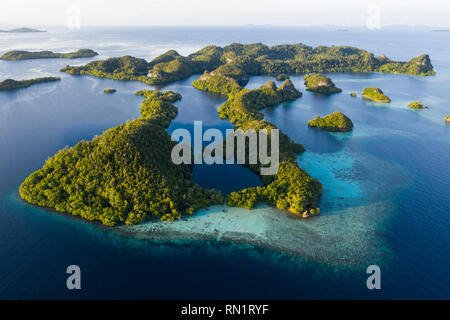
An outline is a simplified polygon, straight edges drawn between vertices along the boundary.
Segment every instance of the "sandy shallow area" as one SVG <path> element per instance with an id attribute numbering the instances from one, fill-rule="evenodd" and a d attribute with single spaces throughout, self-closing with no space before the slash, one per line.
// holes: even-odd
<path id="1" fill-rule="evenodd" d="M 287 213 L 265 205 L 249 210 L 224 206 L 216 206 L 198 212 L 193 216 L 174 222 L 149 222 L 134 226 L 122 226 L 116 229 L 120 234 L 148 240 L 202 240 L 230 242 L 240 244 L 249 244 L 304 258 L 313 261 L 335 265 L 353 267 L 366 266 L 370 264 L 382 264 L 388 255 L 388 249 L 383 243 L 382 232 L 379 227 L 389 215 L 390 204 L 386 202 L 379 202 L 369 206 L 355 207 L 326 214 L 306 220 L 296 218 Z"/>

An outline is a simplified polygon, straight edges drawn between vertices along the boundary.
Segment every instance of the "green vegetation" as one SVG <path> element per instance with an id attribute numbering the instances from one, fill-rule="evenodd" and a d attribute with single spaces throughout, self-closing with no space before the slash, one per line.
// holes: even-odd
<path id="1" fill-rule="evenodd" d="M 425 106 L 419 101 L 415 101 L 417 102 L 412 102 L 408 104 L 408 107 L 412 109 L 425 109 L 429 108 Z"/>
<path id="2" fill-rule="evenodd" d="M 108 89 L 104 89 L 104 93 L 114 93 L 118 90 L 111 88 L 106 88 Z"/>
<path id="3" fill-rule="evenodd" d="M 7 79 L 1 82 L 0 83 L 0 91 L 9 91 L 28 87 L 33 86 L 31 85 L 39 83 L 48 82 L 58 81 L 61 79 L 58 77 L 42 77 L 40 78 L 31 79 L 23 80 L 19 80 L 19 81 L 11 79 Z"/>
<path id="4" fill-rule="evenodd" d="M 91 62 L 84 66 L 76 67 L 65 66 L 61 71 L 76 75 L 88 75 L 119 80 L 130 80 L 141 81 L 148 84 L 161 84 L 184 79 L 194 74 L 210 73 L 218 68 L 223 68 L 217 71 L 223 76 L 235 79 L 242 87 L 251 75 L 261 75 L 280 76 L 310 73 L 353 72 L 376 72 L 401 73 L 415 75 L 433 75 L 434 71 L 428 55 L 423 55 L 406 62 L 392 61 L 384 56 L 376 57 L 367 51 L 352 47 L 321 46 L 314 48 L 302 44 L 269 46 L 262 44 L 242 44 L 234 43 L 224 47 L 208 46 L 186 57 L 181 56 L 176 51 L 171 50 L 157 57 L 150 62 L 140 59 L 128 56 Z"/>
<path id="5" fill-rule="evenodd" d="M 382 90 L 378 88 L 371 87 L 369 88 L 365 88 L 362 93 L 362 97 L 363 97 L 370 100 L 381 103 L 390 103 L 391 101 L 391 99 L 385 95 L 384 94 Z"/>
<path id="6" fill-rule="evenodd" d="M 35 33 L 46 32 L 48 31 L 34 29 L 30 28 L 23 27 L 21 28 L 17 28 L 9 30 L 0 30 L 1 33 Z"/>
<path id="7" fill-rule="evenodd" d="M 448 116 L 446 116 L 445 121 L 448 123 L 450 123 L 450 115 Z"/>
<path id="8" fill-rule="evenodd" d="M 198 209 L 217 204 L 223 204 L 224 198 L 220 192 L 203 188 L 192 182 L 192 165 L 175 165 L 171 160 L 171 151 L 176 142 L 172 142 L 170 137 L 165 129 L 177 113 L 177 108 L 170 103 L 182 97 L 178 94 L 170 91 L 162 92 L 144 90 L 135 93 L 146 97 L 141 106 L 141 118 L 126 123 L 105 131 L 102 135 L 96 137 L 91 141 L 82 141 L 71 148 L 67 147 L 45 162 L 43 168 L 31 174 L 20 186 L 20 196 L 29 203 L 41 206 L 53 208 L 59 212 L 64 212 L 81 217 L 90 221 L 98 221 L 108 226 L 125 223 L 134 224 L 153 218 L 172 221 L 181 217 L 182 213 L 191 214 Z"/>
<path id="9" fill-rule="evenodd" d="M 194 87 L 200 90 L 218 93 L 225 95 L 233 93 L 239 92 L 242 88 L 238 81 L 242 83 L 245 82 L 243 76 L 243 72 L 238 68 L 227 65 L 218 68 L 210 73 L 206 72 L 197 80 L 192 83 Z"/>
<path id="10" fill-rule="evenodd" d="M 346 116 L 340 112 L 335 112 L 321 118 L 317 116 L 312 120 L 308 120 L 308 127 L 316 127 L 327 131 L 336 132 L 347 132 L 353 130 L 353 124 L 351 120 Z"/>
<path id="11" fill-rule="evenodd" d="M 93 61 L 90 62 L 84 66 L 78 67 L 73 67 L 67 66 L 61 69 L 60 71 L 75 75 L 89 75 L 101 78 L 108 78 L 118 80 L 130 80 L 141 81 L 145 83 L 151 84 L 151 78 L 147 77 L 148 70 L 147 63 L 144 59 L 140 59 L 129 56 L 124 56 L 119 58 L 110 58 L 105 60 Z"/>
<path id="12" fill-rule="evenodd" d="M 386 58 L 387 62 L 380 66 L 377 71 L 385 73 L 391 73 L 404 74 L 424 76 L 434 75 L 435 73 L 432 66 L 431 61 L 428 55 L 424 54 L 410 60 L 406 63 L 398 62 L 393 62 Z"/>
<path id="13" fill-rule="evenodd" d="M 323 75 L 324 74 L 315 73 L 317 74 L 312 74 L 304 76 L 306 90 L 322 94 L 328 94 L 339 93 L 343 91 L 339 88 L 337 88 L 330 78 Z"/>
<path id="14" fill-rule="evenodd" d="M 9 60 L 13 61 L 18 60 L 37 59 L 52 58 L 65 58 L 69 59 L 80 58 L 87 58 L 92 57 L 98 55 L 98 53 L 90 49 L 81 49 L 75 52 L 65 53 L 55 53 L 51 51 L 41 51 L 37 52 L 21 51 L 11 51 L 4 54 L 0 57 L 0 59 L 5 60 Z"/>
<path id="15" fill-rule="evenodd" d="M 357 94 L 355 93 L 351 93 L 350 96 L 353 97 L 357 97 Z"/>
<path id="16" fill-rule="evenodd" d="M 280 74 L 276 76 L 276 80 L 280 81 L 284 81 L 290 79 L 289 75 L 285 74 Z"/>
<path id="17" fill-rule="evenodd" d="M 177 113 L 177 109 L 172 103 L 182 97 L 174 92 L 160 92 L 144 90 L 135 93 L 144 97 L 140 118 L 108 130 L 91 141 L 82 141 L 72 148 L 65 148 L 47 161 L 43 168 L 31 174 L 20 187 L 20 196 L 30 203 L 49 207 L 110 226 L 122 223 L 133 224 L 155 217 L 164 220 L 173 220 L 207 206 L 223 202 L 223 196 L 217 191 L 204 189 L 192 182 L 192 165 L 174 165 L 170 159 L 171 150 L 174 145 L 165 129 Z M 269 47 L 262 44 L 239 44 L 235 43 L 224 47 L 208 46 L 184 58 L 172 49 L 150 61 L 129 56 L 89 62 L 83 66 L 76 67 L 66 66 L 60 71 L 75 75 L 88 75 L 119 80 L 133 80 L 155 85 L 184 79 L 194 74 L 203 74 L 192 84 L 195 88 L 227 95 L 228 99 L 218 110 L 220 117 L 231 121 L 236 127 L 245 131 L 253 129 L 257 132 L 264 129 L 271 135 L 276 126 L 264 120 L 261 109 L 296 99 L 302 95 L 287 78 L 279 88 L 271 81 L 259 88 L 250 90 L 243 88 L 251 75 L 286 76 L 290 74 L 315 73 L 304 78 L 310 83 L 308 90 L 327 93 L 340 91 L 329 78 L 316 73 L 333 72 L 385 72 L 418 75 L 433 75 L 434 71 L 428 56 L 423 55 L 406 62 L 394 62 L 384 56 L 376 58 L 373 54 L 353 47 L 310 47 L 302 44 L 273 46 Z M 274 176 L 260 176 L 264 186 L 231 193 L 227 198 L 227 204 L 251 209 L 259 202 L 266 202 L 306 218 L 320 213 L 316 205 L 321 193 L 322 186 L 317 180 L 309 176 L 297 163 L 297 156 L 304 151 L 303 146 L 294 142 L 280 131 L 280 168 Z M 349 118 L 333 114 L 316 120 L 324 127 L 343 132 L 353 126 Z M 264 164 L 259 163 L 247 165 L 252 170 L 259 173 Z M 370 91 L 367 96 L 375 95 Z"/>
<path id="18" fill-rule="evenodd" d="M 298 165 L 295 161 L 286 161 L 279 164 L 280 168 L 272 181 L 263 187 L 249 188 L 236 192 L 232 192 L 227 198 L 227 205 L 232 206 L 236 206 L 251 209 L 259 202 L 264 202 L 272 204 L 281 210 L 286 210 L 301 217 L 306 218 L 319 212 L 318 208 L 314 207 L 321 193 L 322 186 L 316 179 L 312 178 L 302 169 Z"/>
<path id="19" fill-rule="evenodd" d="M 317 180 L 312 178 L 303 170 L 299 167 L 296 161 L 297 155 L 304 151 L 304 147 L 294 142 L 284 133 L 280 132 L 279 145 L 280 166 L 277 173 L 272 176 L 259 176 L 265 185 L 264 187 L 249 188 L 236 192 L 230 193 L 227 197 L 227 206 L 237 206 L 249 209 L 253 208 L 258 202 L 265 202 L 299 215 L 306 218 L 320 211 L 316 208 L 316 203 L 321 193 L 321 185 Z M 277 128 L 271 123 L 263 120 L 263 115 L 259 110 L 270 106 L 274 106 L 282 102 L 295 100 L 302 95 L 294 86 L 290 80 L 286 80 L 278 89 L 273 80 L 257 89 L 245 89 L 240 86 L 235 79 L 214 71 L 205 74 L 197 80 L 193 82 L 193 86 L 201 90 L 217 92 L 228 96 L 228 100 L 218 109 L 221 119 L 228 119 L 239 129 L 246 131 L 253 128 L 256 132 L 265 128 L 270 136 L 271 130 Z M 262 163 L 246 165 L 259 175 Z"/>

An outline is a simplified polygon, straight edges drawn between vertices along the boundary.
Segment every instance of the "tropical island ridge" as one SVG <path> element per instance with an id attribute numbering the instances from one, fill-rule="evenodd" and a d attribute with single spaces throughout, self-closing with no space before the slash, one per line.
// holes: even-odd
<path id="1" fill-rule="evenodd" d="M 44 30 L 40 30 L 26 27 L 22 27 L 20 28 L 16 28 L 8 30 L 0 30 L 0 33 L 39 33 L 48 32 Z"/>
<path id="2" fill-rule="evenodd" d="M 30 175 L 20 187 L 20 196 L 29 203 L 53 208 L 60 212 L 68 212 L 91 221 L 100 221 L 106 225 L 135 224 L 156 218 L 173 221 L 203 208 L 223 204 L 223 195 L 216 191 L 202 188 L 191 181 L 192 167 L 176 168 L 161 164 L 166 162 L 171 141 L 165 130 L 177 113 L 177 109 L 172 103 L 182 97 L 171 91 L 161 92 L 146 90 L 136 93 L 145 97 L 141 107 L 141 118 L 111 129 L 89 142 L 81 142 L 72 148 L 66 148 L 47 161 L 43 168 Z M 229 119 L 237 128 L 261 130 L 277 128 L 263 119 L 263 114 L 258 110 L 302 97 L 300 93 L 287 78 L 278 89 L 272 80 L 260 88 L 251 90 L 243 88 L 251 75 L 270 75 L 330 72 L 377 72 L 400 73 L 425 76 L 435 74 L 428 55 L 422 55 L 407 62 L 394 62 L 383 56 L 377 58 L 363 50 L 349 47 L 321 47 L 313 48 L 302 45 L 287 45 L 268 47 L 261 44 L 233 44 L 224 48 L 209 46 L 187 57 L 181 57 L 173 49 L 149 62 L 142 59 L 127 56 L 91 62 L 84 66 L 76 67 L 64 67 L 61 71 L 76 75 L 88 75 L 119 80 L 135 80 L 150 84 L 168 83 L 186 78 L 193 74 L 204 74 L 192 84 L 197 89 L 226 95 L 228 99 L 219 109 L 219 116 L 223 119 Z M 305 150 L 303 146 L 292 141 L 285 134 L 280 133 L 280 169 L 274 177 L 260 177 L 265 187 L 249 188 L 229 194 L 226 199 L 227 206 L 236 206 L 252 209 L 259 203 L 264 202 L 306 218 L 319 213 L 318 206 L 322 186 L 297 165 L 296 157 Z M 162 174 L 166 179 L 148 187 L 149 181 L 153 182 L 155 175 Z M 165 151 L 153 159 L 145 155 L 156 149 Z M 116 176 L 113 168 L 130 171 L 120 176 Z M 177 182 L 181 175 L 185 184 L 179 191 Z M 330 78 L 331 84 L 327 83 L 334 93 L 338 92 Z M 256 172 L 262 164 L 248 166 Z M 144 160 L 150 160 L 154 167 L 147 167 Z M 120 156 L 129 157 L 131 162 L 125 161 Z M 90 165 L 93 158 L 98 165 Z M 147 199 L 136 196 L 143 193 Z M 164 195 L 157 199 L 156 194 Z M 108 172 L 103 178 L 105 168 Z M 91 179 L 96 183 L 87 183 Z"/>

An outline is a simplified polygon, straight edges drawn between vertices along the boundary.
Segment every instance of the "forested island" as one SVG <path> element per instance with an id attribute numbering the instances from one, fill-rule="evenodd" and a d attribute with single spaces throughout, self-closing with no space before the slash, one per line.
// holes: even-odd
<path id="1" fill-rule="evenodd" d="M 46 82 L 49 82 L 58 81 L 62 79 L 58 77 L 40 77 L 42 78 L 38 78 L 23 80 L 19 80 L 7 79 L 1 82 L 0 83 L 0 91 L 10 91 L 23 88 L 29 87 L 35 84 Z"/>
<path id="2" fill-rule="evenodd" d="M 312 120 L 308 120 L 308 127 L 316 127 L 327 131 L 334 132 L 347 132 L 353 130 L 353 124 L 351 120 L 346 116 L 340 112 L 335 112 L 321 118 L 317 116 Z"/>
<path id="3" fill-rule="evenodd" d="M 321 94 L 329 94 L 338 93 L 342 92 L 342 89 L 336 87 L 332 80 L 328 77 L 324 76 L 325 75 L 318 73 L 314 73 L 316 74 L 311 74 L 304 76 L 306 90 L 309 91 Z"/>
<path id="4" fill-rule="evenodd" d="M 199 186 L 192 181 L 192 165 L 175 165 L 171 160 L 171 152 L 175 143 L 165 129 L 177 114 L 177 109 L 172 103 L 182 96 L 171 91 L 161 92 L 146 90 L 137 93 L 145 97 L 141 107 L 141 117 L 105 131 L 102 135 L 96 137 L 91 141 L 81 141 L 71 148 L 66 147 L 45 162 L 43 168 L 31 174 L 22 184 L 19 191 L 20 196 L 29 203 L 54 209 L 59 212 L 65 212 L 92 221 L 98 221 L 108 226 L 120 224 L 136 224 L 152 218 L 172 221 L 181 217 L 181 213 L 190 214 L 199 209 L 216 204 L 222 204 L 224 199 L 221 193 L 213 189 L 209 190 Z"/>
<path id="5" fill-rule="evenodd" d="M 362 93 L 362 97 L 375 102 L 382 103 L 390 103 L 391 99 L 383 93 L 383 91 L 379 88 L 371 87 L 369 88 L 365 88 Z"/>
<path id="6" fill-rule="evenodd" d="M 408 107 L 412 109 L 427 109 L 428 107 L 424 105 L 423 104 L 422 102 L 418 101 L 414 102 L 412 102 L 408 104 Z"/>
<path id="7" fill-rule="evenodd" d="M 404 62 L 390 60 L 385 56 L 375 57 L 372 53 L 354 47 L 342 46 L 324 46 L 312 47 L 302 44 L 267 46 L 261 43 L 251 44 L 244 44 L 234 43 L 224 47 L 208 46 L 185 57 L 178 54 L 175 50 L 171 50 L 155 58 L 150 62 L 136 57 L 126 56 L 90 62 L 83 66 L 66 66 L 60 71 L 76 75 L 88 75 L 119 80 L 132 80 L 139 81 L 149 84 L 162 84 L 184 79 L 194 74 L 200 74 L 228 66 L 232 66 L 233 72 L 238 72 L 235 76 L 235 80 L 245 81 L 249 76 L 258 75 L 278 76 L 282 74 L 293 75 L 312 73 L 357 72 L 369 73 L 374 72 L 395 73 L 426 76 L 435 74 L 429 56 L 425 54 Z M 219 72 L 231 74 L 224 70 Z"/>
<path id="8" fill-rule="evenodd" d="M 113 93 L 117 92 L 117 90 L 112 88 L 106 88 L 108 89 L 104 89 L 104 93 Z"/>
<path id="9" fill-rule="evenodd" d="M 5 60 L 13 61 L 22 60 L 36 59 L 57 58 L 64 58 L 68 59 L 83 58 L 89 58 L 98 55 L 98 53 L 90 49 L 80 49 L 74 52 L 64 53 L 55 53 L 51 51 L 41 51 L 37 52 L 23 51 L 16 50 L 14 51 L 10 51 L 0 56 L 0 59 Z"/>
<path id="10" fill-rule="evenodd" d="M 91 141 L 82 141 L 73 147 L 63 149 L 45 163 L 43 168 L 31 174 L 20 186 L 20 196 L 29 203 L 52 208 L 111 226 L 118 224 L 135 224 L 153 218 L 172 220 L 180 218 L 183 213 L 190 214 L 199 209 L 215 204 L 223 204 L 224 198 L 220 192 L 199 187 L 192 180 L 192 165 L 174 165 L 170 158 L 171 151 L 176 142 L 171 141 L 166 129 L 177 114 L 177 108 L 172 104 L 182 96 L 171 91 L 162 92 L 143 90 L 135 93 L 146 98 L 142 101 L 140 118 L 108 130 Z M 427 76 L 435 74 L 428 55 L 422 55 L 405 62 L 392 61 L 384 56 L 377 57 L 366 51 L 351 47 L 310 47 L 302 44 L 273 46 L 269 47 L 262 44 L 239 44 L 235 43 L 224 47 L 208 46 L 186 57 L 180 55 L 173 49 L 149 61 L 129 56 L 89 62 L 85 65 L 76 67 L 66 66 L 60 71 L 75 75 L 88 75 L 119 80 L 135 80 L 150 84 L 162 84 L 184 79 L 194 74 L 203 74 L 193 85 L 196 89 L 227 95 L 227 101 L 217 110 L 221 119 L 229 119 L 236 129 L 260 131 L 266 129 L 269 136 L 276 126 L 265 120 L 261 109 L 297 99 L 302 95 L 288 78 L 290 74 L 321 73 L 326 72 L 385 72 Z M 226 204 L 250 209 L 260 202 L 271 204 L 305 218 L 318 214 L 317 204 L 322 191 L 322 185 L 300 168 L 296 157 L 305 150 L 303 146 L 293 141 L 280 131 L 280 167 L 275 175 L 259 175 L 264 186 L 248 188 L 228 194 Z M 312 125 L 331 131 L 350 131 L 353 126 L 351 120 L 341 113 L 334 113 L 323 118 L 314 119 Z M 268 75 L 285 80 L 279 88 L 272 80 L 257 89 L 244 89 L 251 75 Z M 258 175 L 264 166 L 258 159 L 257 164 L 246 165 Z M 373 99 L 382 90 L 365 90 L 364 95 Z M 326 88 L 334 91 L 338 90 L 328 77 Z"/>

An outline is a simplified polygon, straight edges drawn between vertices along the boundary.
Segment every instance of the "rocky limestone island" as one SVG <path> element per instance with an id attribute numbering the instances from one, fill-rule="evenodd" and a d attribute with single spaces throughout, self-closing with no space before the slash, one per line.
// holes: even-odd
<path id="1" fill-rule="evenodd" d="M 0 59 L 5 60 L 13 61 L 20 60 L 39 59 L 54 58 L 64 58 L 68 59 L 83 58 L 89 58 L 98 55 L 98 53 L 90 49 L 80 49 L 74 52 L 64 53 L 55 53 L 51 51 L 43 51 L 35 52 L 15 50 L 16 51 L 10 51 L 2 55 Z"/>
<path id="2" fill-rule="evenodd" d="M 319 73 L 314 73 L 316 74 L 310 74 L 305 76 L 304 78 L 305 82 L 306 90 L 309 91 L 321 94 L 330 94 L 339 93 L 343 91 L 339 88 L 337 88 L 331 79 Z"/>
<path id="3" fill-rule="evenodd" d="M 350 96 L 353 97 L 357 97 L 357 94 L 355 93 L 351 93 Z"/>
<path id="4" fill-rule="evenodd" d="M 450 123 L 450 114 L 448 117 L 447 115 L 445 119 L 446 123 Z"/>
<path id="5" fill-rule="evenodd" d="M 114 93 L 118 90 L 111 88 L 106 88 L 108 89 L 104 89 L 104 93 Z"/>
<path id="6" fill-rule="evenodd" d="M 332 113 L 321 118 L 317 116 L 312 120 L 308 120 L 308 127 L 314 127 L 319 128 L 327 131 L 334 132 L 347 132 L 353 130 L 353 124 L 351 120 L 346 116 L 340 112 L 336 112 Z"/>
<path id="7" fill-rule="evenodd" d="M 421 103 L 423 102 L 417 101 L 416 102 L 412 102 L 408 104 L 408 107 L 412 109 L 427 109 L 429 108 Z"/>
<path id="8" fill-rule="evenodd" d="M 0 83 L 0 91 L 10 91 L 29 87 L 35 84 L 40 83 L 58 81 L 61 79 L 58 77 L 42 77 L 40 78 L 31 79 L 23 80 L 19 80 L 7 79 L 1 82 Z"/>
<path id="9" fill-rule="evenodd" d="M 388 96 L 384 95 L 383 91 L 379 88 L 371 87 L 367 88 L 365 88 L 362 93 L 362 97 L 375 102 L 382 103 L 389 103 L 392 101 L 391 100 Z"/>

